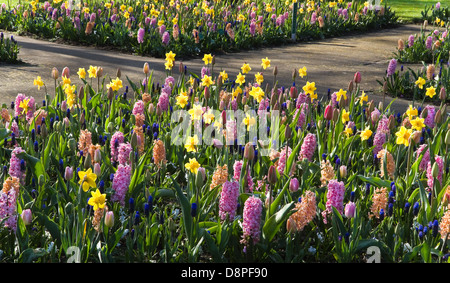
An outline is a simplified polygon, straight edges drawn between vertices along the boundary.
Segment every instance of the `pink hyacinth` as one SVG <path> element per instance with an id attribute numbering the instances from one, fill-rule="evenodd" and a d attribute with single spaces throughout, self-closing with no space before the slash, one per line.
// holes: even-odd
<path id="1" fill-rule="evenodd" d="M 374 155 L 377 155 L 379 151 L 383 149 L 383 146 L 386 141 L 386 134 L 381 131 L 377 131 L 375 134 L 373 142 L 374 147 L 373 152 Z"/>
<path id="2" fill-rule="evenodd" d="M 231 222 L 235 217 L 238 204 L 239 190 L 239 183 L 236 181 L 226 181 L 222 186 L 221 196 L 219 203 L 219 215 L 222 221 L 226 220 L 227 216 Z"/>
<path id="3" fill-rule="evenodd" d="M 338 182 L 338 181 L 334 179 L 329 181 L 328 186 L 327 197 L 326 208 L 327 209 L 322 212 L 323 219 L 325 224 L 327 223 L 327 215 L 332 214 L 332 207 L 335 207 L 342 215 L 343 209 L 344 207 L 343 202 L 345 191 L 345 187 L 343 182 Z"/>
<path id="4" fill-rule="evenodd" d="M 121 132 L 119 131 L 114 133 L 111 139 L 110 144 L 111 158 L 111 162 L 119 161 L 118 160 L 118 156 L 119 152 L 118 149 L 120 144 L 124 142 L 124 134 Z"/>
<path id="5" fill-rule="evenodd" d="M 298 111 L 300 111 L 300 113 L 298 115 L 298 119 L 297 126 L 303 129 L 304 129 L 305 124 L 306 122 L 306 118 L 308 110 L 308 104 L 306 103 L 304 103 L 299 106 L 297 106 L 297 109 L 295 113 L 294 112 L 294 117 L 297 116 Z"/>
<path id="6" fill-rule="evenodd" d="M 166 77 L 164 84 L 164 86 L 167 86 L 171 88 L 175 85 L 175 78 L 171 76 L 167 76 L 169 77 Z"/>
<path id="7" fill-rule="evenodd" d="M 170 39 L 170 35 L 167 31 L 163 33 L 162 38 L 162 43 L 167 46 L 169 43 Z"/>
<path id="8" fill-rule="evenodd" d="M 239 182 L 241 174 L 243 163 L 242 159 L 241 161 L 236 160 L 233 166 L 234 173 L 233 177 L 235 181 Z M 250 169 L 251 168 L 247 167 L 247 179 L 246 183 L 245 192 L 252 192 L 254 184 L 251 176 Z"/>
<path id="9" fill-rule="evenodd" d="M 137 36 L 137 40 L 139 44 L 142 44 L 144 42 L 145 30 L 143 28 L 139 28 Z"/>
<path id="10" fill-rule="evenodd" d="M 119 202 L 120 205 L 123 206 L 125 205 L 125 196 L 128 191 L 129 186 L 131 181 L 131 167 L 130 165 L 126 165 L 120 164 L 118 167 L 116 173 L 115 171 L 112 187 L 113 191 L 114 191 L 111 197 L 111 201 L 115 202 Z"/>
<path id="11" fill-rule="evenodd" d="M 298 108 L 304 103 L 306 103 L 308 97 L 305 93 L 301 92 L 301 94 L 300 92 L 297 98 L 296 105 L 297 109 Z"/>
<path id="12" fill-rule="evenodd" d="M 412 47 L 414 45 L 415 39 L 414 35 L 410 35 L 408 39 L 408 47 Z"/>
<path id="13" fill-rule="evenodd" d="M 281 149 L 280 152 L 280 156 L 278 160 L 277 169 L 280 175 L 284 174 L 285 169 L 287 160 L 291 154 L 292 151 L 290 147 L 287 147 L 287 156 L 286 153 L 286 148 Z"/>
<path id="14" fill-rule="evenodd" d="M 306 158 L 307 159 L 311 162 L 313 162 L 312 161 L 316 146 L 316 137 L 314 134 L 310 133 L 308 133 L 304 139 L 303 143 L 300 150 L 299 156 L 299 160 L 301 161 Z"/>
<path id="15" fill-rule="evenodd" d="M 430 152 L 428 148 L 424 154 L 423 153 L 422 159 L 419 165 L 419 169 L 420 171 L 424 171 L 427 170 L 427 167 L 430 160 Z M 420 145 L 418 149 L 416 151 L 416 158 L 418 158 L 423 151 L 427 146 L 426 144 L 422 144 L 424 145 Z"/>
<path id="16" fill-rule="evenodd" d="M 20 147 L 15 147 L 11 154 L 10 162 L 9 175 L 12 177 L 14 177 L 18 178 L 21 182 L 24 182 L 25 176 L 25 172 L 22 172 L 20 164 L 21 160 L 17 155 L 23 152 L 26 152 Z"/>
<path id="17" fill-rule="evenodd" d="M 432 49 L 433 44 L 433 40 L 432 36 L 428 36 L 426 40 L 426 48 L 430 50 Z"/>
<path id="18" fill-rule="evenodd" d="M 128 142 L 126 143 L 122 143 L 119 145 L 118 152 L 118 158 L 119 164 L 120 164 L 124 165 L 129 163 L 129 157 L 131 150 L 132 152 L 132 147 L 130 143 Z"/>
<path id="19" fill-rule="evenodd" d="M 16 202 L 18 194 L 12 187 L 8 192 L 0 191 L 0 222 L 4 221 L 4 227 L 8 228 L 15 232 L 17 227 L 17 206 Z"/>
<path id="20" fill-rule="evenodd" d="M 443 171 L 444 165 L 443 158 L 440 156 L 436 155 L 435 158 L 435 162 L 437 163 L 438 167 L 438 176 L 436 177 L 442 187 L 443 175 Z M 430 189 L 432 189 L 434 185 L 434 180 L 432 172 L 432 168 L 433 164 L 431 164 L 431 161 L 429 161 L 427 167 L 427 173 L 426 173 L 428 180 L 427 179 L 427 184 Z"/>
<path id="21" fill-rule="evenodd" d="M 135 102 L 132 113 L 134 115 L 140 114 L 144 114 L 145 106 L 144 102 L 141 100 L 139 100 Z"/>
<path id="22" fill-rule="evenodd" d="M 20 136 L 19 127 L 15 119 L 14 119 L 11 124 L 11 132 L 14 133 L 16 138 L 18 138 Z"/>
<path id="23" fill-rule="evenodd" d="M 17 116 L 21 117 L 22 115 L 23 110 L 20 106 L 20 103 L 27 97 L 23 94 L 19 93 L 16 97 L 14 105 L 15 107 L 15 111 L 14 115 Z"/>
<path id="24" fill-rule="evenodd" d="M 243 225 L 242 223 L 243 234 L 241 242 L 246 245 L 251 244 L 257 244 L 260 240 L 261 229 L 260 228 L 261 221 L 261 217 L 263 205 L 262 200 L 254 196 L 250 196 L 246 201 L 244 205 L 243 216 Z"/>
<path id="25" fill-rule="evenodd" d="M 389 77 L 393 75 L 395 73 L 397 65 L 397 61 L 396 59 L 392 59 L 389 64 L 388 67 L 387 72 L 387 76 Z"/>
<path id="26" fill-rule="evenodd" d="M 435 107 L 430 105 L 428 105 L 424 108 L 427 109 L 427 116 L 424 121 L 424 124 L 431 128 L 434 128 L 435 126 L 435 121 L 434 123 L 435 115 Z M 422 112 L 421 117 L 423 113 L 424 112 Z"/>
<path id="27" fill-rule="evenodd" d="M 157 106 L 159 106 L 160 107 L 162 111 L 168 111 L 169 103 L 169 95 L 166 93 L 162 93 L 159 98 L 159 100 Z"/>
<path id="28" fill-rule="evenodd" d="M 390 132 L 389 125 L 389 120 L 384 114 L 380 120 L 379 120 L 377 128 L 377 132 L 381 132 L 387 134 Z"/>

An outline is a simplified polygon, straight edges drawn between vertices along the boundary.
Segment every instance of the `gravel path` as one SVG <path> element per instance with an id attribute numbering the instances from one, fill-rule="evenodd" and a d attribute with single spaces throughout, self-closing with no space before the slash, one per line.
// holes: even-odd
<path id="1" fill-rule="evenodd" d="M 306 66 L 308 70 L 308 80 L 316 83 L 319 95 L 326 95 L 328 90 L 337 91 L 341 88 L 346 89 L 356 71 L 361 72 L 362 76 L 361 88 L 369 94 L 369 100 L 373 99 L 377 103 L 383 99 L 379 93 L 380 87 L 376 80 L 381 80 L 385 73 L 388 63 L 396 49 L 398 39 L 420 32 L 420 26 L 414 25 L 403 25 L 396 28 L 377 31 L 368 33 L 295 44 L 278 47 L 261 49 L 230 54 L 221 54 L 216 56 L 216 64 L 213 71 L 217 74 L 223 68 L 233 80 L 244 62 L 249 63 L 252 68 L 250 76 L 253 80 L 253 75 L 260 70 L 261 58 L 270 58 L 272 67 L 265 75 L 266 82 L 272 82 L 273 78 L 272 71 L 275 65 L 278 69 L 278 77 L 279 85 L 288 87 L 292 85 L 292 71 Z M 21 36 L 14 36 L 21 47 L 19 55 L 24 64 L 16 65 L 0 65 L 0 103 L 10 104 L 18 93 L 34 96 L 38 102 L 45 96 L 42 88 L 39 92 L 32 82 L 39 74 L 49 88 L 49 93 L 53 96 L 53 80 L 50 75 L 53 67 L 57 67 L 60 73 L 65 66 L 70 67 L 72 83 L 81 84 L 76 73 L 79 67 L 88 69 L 90 65 L 103 67 L 105 76 L 115 77 L 117 68 L 121 69 L 123 82 L 127 86 L 126 75 L 134 82 L 144 79 L 142 69 L 143 65 L 146 61 L 154 71 L 154 77 L 161 82 L 165 76 L 164 59 L 136 56 L 90 47 L 60 44 Z M 199 59 L 182 60 L 191 72 L 199 73 L 203 65 L 203 60 Z M 409 101 L 398 99 L 393 105 L 394 110 L 405 111 Z M 306 81 L 297 77 L 296 82 L 298 86 L 302 86 Z M 174 77 L 178 76 L 178 67 L 174 67 Z M 386 98 L 386 104 L 390 102 L 393 98 Z M 174 63 L 178 66 L 179 59 Z"/>

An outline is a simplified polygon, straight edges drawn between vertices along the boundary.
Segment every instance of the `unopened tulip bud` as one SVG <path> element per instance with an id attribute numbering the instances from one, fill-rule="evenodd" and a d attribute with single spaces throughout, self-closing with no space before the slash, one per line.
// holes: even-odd
<path id="1" fill-rule="evenodd" d="M 32 222 L 32 213 L 30 209 L 25 209 L 24 211 L 23 209 L 21 216 L 23 223 L 27 226 L 31 224 Z"/>
<path id="2" fill-rule="evenodd" d="M 97 77 L 100 78 L 103 76 L 103 68 L 102 67 L 98 67 L 97 72 Z"/>
<path id="3" fill-rule="evenodd" d="M 287 140 L 291 138 L 292 134 L 292 131 L 289 125 L 286 125 L 285 134 L 285 139 L 287 139 Z"/>
<path id="4" fill-rule="evenodd" d="M 361 82 L 361 74 L 360 72 L 356 72 L 354 76 L 354 81 L 357 85 L 358 84 Z"/>
<path id="5" fill-rule="evenodd" d="M 248 142 L 250 143 L 247 143 L 244 149 L 244 158 L 248 160 L 248 161 L 252 161 L 254 158 L 254 148 L 252 144 L 252 143 Z"/>
<path id="6" fill-rule="evenodd" d="M 222 142 L 217 139 L 213 139 L 213 144 L 215 148 L 220 149 L 224 146 L 223 145 Z"/>
<path id="7" fill-rule="evenodd" d="M 297 72 L 295 68 L 294 67 L 292 74 L 292 80 L 295 80 Z"/>
<path id="8" fill-rule="evenodd" d="M 73 177 L 73 171 L 72 167 L 67 166 L 65 169 L 65 172 L 64 177 L 66 181 L 68 181 L 72 179 Z"/>
<path id="9" fill-rule="evenodd" d="M 70 140 L 69 138 L 68 146 L 71 151 L 75 151 L 77 147 L 77 143 L 75 139 L 71 138 Z"/>
<path id="10" fill-rule="evenodd" d="M 270 184 L 274 184 L 276 183 L 278 179 L 277 175 L 277 171 L 275 170 L 277 170 L 275 166 L 271 165 L 269 168 L 268 173 L 268 181 Z"/>
<path id="11" fill-rule="evenodd" d="M 182 62 L 180 62 L 179 65 L 179 70 L 180 74 L 183 74 L 184 70 L 184 66 Z"/>
<path id="12" fill-rule="evenodd" d="M 121 71 L 119 67 L 116 72 L 116 76 L 117 78 L 121 78 Z"/>
<path id="13" fill-rule="evenodd" d="M 204 167 L 200 167 L 199 166 L 198 171 L 200 174 L 197 174 L 201 176 L 203 183 L 206 179 L 206 171 Z"/>
<path id="14" fill-rule="evenodd" d="M 137 148 L 136 147 L 138 143 L 137 142 L 137 136 L 136 132 L 133 132 L 131 139 L 131 145 L 133 148 Z"/>
<path id="15" fill-rule="evenodd" d="M 105 226 L 109 227 L 110 228 L 114 226 L 114 212 L 112 211 L 108 211 L 107 213 L 106 211 L 105 218 Z"/>
<path id="16" fill-rule="evenodd" d="M 342 178 L 346 178 L 347 174 L 347 166 L 343 165 L 341 165 L 339 169 L 340 173 L 340 177 Z"/>
<path id="17" fill-rule="evenodd" d="M 149 64 L 146 62 L 145 61 L 143 68 L 143 73 L 147 75 L 147 73 L 148 75 L 150 71 L 149 70 Z"/>
<path id="18" fill-rule="evenodd" d="M 94 165 L 94 169 L 93 172 L 98 176 L 102 175 L 101 174 L 101 167 L 99 163 L 95 163 Z"/>
<path id="19" fill-rule="evenodd" d="M 292 86 L 290 89 L 290 97 L 293 99 L 297 98 L 298 94 L 298 91 L 296 87 Z"/>
<path id="20" fill-rule="evenodd" d="M 298 191 L 299 187 L 299 182 L 297 178 L 292 178 L 289 185 L 289 188 L 291 192 L 295 192 Z"/>
<path id="21" fill-rule="evenodd" d="M 91 159 L 91 155 L 90 154 L 86 154 L 85 160 L 84 163 L 84 168 L 87 169 L 91 167 L 92 163 Z"/>
<path id="22" fill-rule="evenodd" d="M 332 120 L 335 122 L 337 122 L 338 118 L 339 120 L 340 110 L 336 108 L 334 109 L 333 110 L 333 116 Z"/>
<path id="23" fill-rule="evenodd" d="M 392 130 L 395 128 L 395 119 L 393 115 L 391 114 L 389 117 L 389 129 Z"/>
<path id="24" fill-rule="evenodd" d="M 108 95 L 108 100 L 111 101 L 114 99 L 114 92 L 112 88 L 113 87 L 109 87 L 108 89 L 108 93 L 107 97 Z"/>
<path id="25" fill-rule="evenodd" d="M 68 67 L 64 67 L 61 75 L 63 77 L 70 78 L 70 69 Z"/>
<path id="26" fill-rule="evenodd" d="M 440 109 L 439 108 L 436 112 L 434 119 L 434 120 L 436 124 L 440 124 L 442 121 L 442 113 Z"/>
<path id="27" fill-rule="evenodd" d="M 84 91 L 84 87 L 82 86 L 81 86 L 78 93 L 78 97 L 80 101 L 84 99 L 84 95 L 85 95 Z"/>
<path id="28" fill-rule="evenodd" d="M 447 131 L 445 138 L 445 143 L 446 145 L 450 145 L 450 131 Z"/>
<path id="29" fill-rule="evenodd" d="M 276 76 L 277 76 L 278 72 L 278 70 L 277 66 L 275 66 L 273 71 L 273 75 Z"/>
<path id="30" fill-rule="evenodd" d="M 148 107 L 148 111 L 151 116 L 154 112 L 155 111 L 153 103 L 150 103 Z"/>
<path id="31" fill-rule="evenodd" d="M 94 153 L 94 161 L 98 163 L 101 162 L 102 158 L 101 156 L 101 152 L 100 149 L 96 149 Z"/>
<path id="32" fill-rule="evenodd" d="M 205 99 L 208 100 L 209 100 L 210 96 L 210 92 L 209 87 L 205 86 L 204 93 Z"/>
<path id="33" fill-rule="evenodd" d="M 344 213 L 347 218 L 351 218 L 355 217 L 356 206 L 354 202 L 348 202 L 345 207 L 344 209 Z"/>
<path id="34" fill-rule="evenodd" d="M 420 143 L 420 140 L 422 132 L 420 131 L 414 131 L 411 135 L 411 139 L 416 145 Z"/>
<path id="35" fill-rule="evenodd" d="M 383 85 L 383 92 L 386 93 L 388 92 L 388 84 L 386 80 Z"/>
<path id="36" fill-rule="evenodd" d="M 348 88 L 348 92 L 351 93 L 353 92 L 353 88 L 354 88 L 353 84 L 353 80 L 349 82 Z"/>
<path id="37" fill-rule="evenodd" d="M 435 162 L 432 167 L 432 176 L 435 178 L 437 178 L 439 174 L 439 167 L 437 162 Z"/>
<path id="38" fill-rule="evenodd" d="M 163 112 L 161 106 L 158 104 L 156 108 L 156 112 L 157 116 L 161 116 Z"/>
<path id="39" fill-rule="evenodd" d="M 55 67 L 54 66 L 51 73 L 51 77 L 55 80 L 57 80 L 59 77 L 59 72 L 57 68 Z"/>
<path id="40" fill-rule="evenodd" d="M 45 123 L 44 122 L 41 126 L 41 136 L 44 138 L 46 138 L 48 134 L 48 131 Z"/>
<path id="41" fill-rule="evenodd" d="M 446 95 L 447 97 L 445 87 L 442 87 L 440 91 L 440 95 L 439 96 L 440 100 L 445 101 L 446 99 Z"/>
<path id="42" fill-rule="evenodd" d="M 331 106 L 330 104 L 326 106 L 324 114 L 324 118 L 329 121 L 332 120 L 333 116 L 333 111 L 334 113 L 332 105 Z"/>

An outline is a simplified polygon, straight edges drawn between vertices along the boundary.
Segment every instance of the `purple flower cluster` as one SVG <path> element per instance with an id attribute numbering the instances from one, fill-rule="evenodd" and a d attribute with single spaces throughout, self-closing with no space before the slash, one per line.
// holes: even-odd
<path id="1" fill-rule="evenodd" d="M 115 171 L 112 187 L 113 191 L 114 191 L 111 197 L 111 201 L 115 202 L 119 202 L 121 206 L 125 206 L 125 196 L 128 191 L 129 186 L 131 181 L 131 167 L 132 166 L 128 165 L 119 164 L 116 173 Z"/>
<path id="2" fill-rule="evenodd" d="M 250 196 L 246 201 L 244 205 L 243 216 L 243 222 L 242 226 L 243 232 L 243 237 L 241 241 L 245 245 L 258 243 L 260 240 L 260 236 L 261 232 L 260 227 L 261 221 L 261 217 L 263 205 L 261 199 L 254 196 Z"/>

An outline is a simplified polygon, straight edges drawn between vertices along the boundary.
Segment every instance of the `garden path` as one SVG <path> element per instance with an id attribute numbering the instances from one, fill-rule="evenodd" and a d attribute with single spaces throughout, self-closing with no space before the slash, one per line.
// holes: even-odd
<path id="1" fill-rule="evenodd" d="M 278 77 L 279 85 L 288 87 L 292 85 L 292 71 L 306 66 L 308 70 L 308 81 L 315 82 L 319 96 L 326 95 L 328 90 L 337 91 L 341 88 L 346 89 L 355 72 L 359 71 L 362 75 L 361 89 L 369 94 L 369 100 L 373 99 L 377 103 L 383 100 L 377 79 L 382 80 L 390 59 L 396 50 L 398 39 L 420 32 L 420 25 L 403 25 L 396 28 L 381 30 L 363 34 L 359 34 L 315 41 L 234 53 L 217 55 L 214 73 L 218 74 L 221 69 L 226 70 L 230 78 L 234 79 L 244 62 L 249 63 L 252 68 L 249 78 L 253 79 L 253 75 L 260 70 L 261 58 L 268 57 L 271 61 L 271 69 L 265 75 L 266 82 L 272 82 L 273 78 L 272 71 L 275 65 L 278 69 Z M 128 85 L 126 75 L 134 82 L 144 79 L 142 68 L 144 63 L 148 62 L 156 80 L 162 82 L 165 76 L 164 59 L 138 56 L 90 47 L 61 44 L 19 36 L 15 36 L 21 48 L 19 55 L 24 64 L 14 65 L 0 65 L 0 103 L 10 104 L 18 93 L 34 96 L 38 102 L 42 99 L 44 92 L 32 84 L 38 74 L 49 88 L 49 93 L 53 94 L 53 81 L 50 74 L 53 67 L 57 67 L 60 72 L 67 65 L 71 71 L 72 83 L 81 84 L 76 73 L 79 67 L 88 69 L 90 65 L 103 67 L 105 76 L 115 78 L 116 70 L 120 68 L 124 85 Z M 201 58 L 183 60 L 183 64 L 191 71 L 199 73 L 204 64 Z M 407 107 L 409 101 L 398 99 L 393 105 L 394 110 L 403 112 Z M 177 58 L 173 71 L 174 77 L 179 77 L 178 65 L 181 60 Z M 304 85 L 306 79 L 300 79 L 297 75 L 296 82 L 299 87 Z M 386 105 L 393 99 L 386 96 Z"/>

